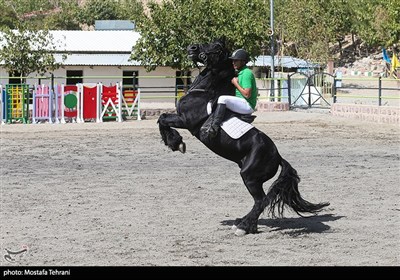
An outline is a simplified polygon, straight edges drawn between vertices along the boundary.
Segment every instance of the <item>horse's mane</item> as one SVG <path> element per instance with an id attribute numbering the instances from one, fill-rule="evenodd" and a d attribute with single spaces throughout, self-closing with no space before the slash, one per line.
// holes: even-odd
<path id="1" fill-rule="evenodd" d="M 213 55 L 208 59 L 206 64 L 203 69 L 192 84 L 189 90 L 204 89 L 204 91 L 212 96 L 226 95 L 230 95 L 234 94 L 234 88 L 231 83 L 231 79 L 235 76 L 235 71 L 229 58 L 230 52 L 225 46 L 223 39 L 218 39 L 212 43 L 220 47 L 220 52 L 217 56 Z"/>

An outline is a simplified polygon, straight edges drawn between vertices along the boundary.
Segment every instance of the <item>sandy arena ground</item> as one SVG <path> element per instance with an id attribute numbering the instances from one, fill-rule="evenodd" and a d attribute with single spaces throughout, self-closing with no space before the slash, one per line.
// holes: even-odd
<path id="1" fill-rule="evenodd" d="M 179 130 L 187 145 L 187 153 L 171 152 L 161 142 L 155 118 L 139 121 L 53 125 L 49 124 L 28 125 L 16 124 L 1 126 L 1 265 L 12 266 L 394 266 L 400 265 L 400 126 L 372 123 L 334 117 L 327 113 L 290 112 L 259 113 L 254 125 L 269 135 L 277 145 L 281 153 L 297 170 L 302 180 L 299 187 L 304 198 L 312 202 L 331 202 L 330 206 L 316 217 L 302 218 L 287 210 L 284 219 L 273 219 L 264 214 L 259 218 L 259 233 L 237 238 L 231 228 L 234 219 L 248 213 L 253 202 L 241 180 L 238 166 L 215 155 L 185 130 Z M 26 252 L 14 256 L 13 263 L 4 257 L 7 250 L 18 251 L 27 248 Z M 263 185 L 267 190 L 272 180 Z"/>

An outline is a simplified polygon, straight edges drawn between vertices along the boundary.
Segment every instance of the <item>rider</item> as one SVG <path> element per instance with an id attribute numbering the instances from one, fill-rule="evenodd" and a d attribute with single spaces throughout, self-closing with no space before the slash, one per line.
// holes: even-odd
<path id="1" fill-rule="evenodd" d="M 256 81 L 253 73 L 246 65 L 249 60 L 249 55 L 246 50 L 242 49 L 235 50 L 230 58 L 237 74 L 237 77 L 232 78 L 231 83 L 236 87 L 235 96 L 226 95 L 222 95 L 218 98 L 217 107 L 212 118 L 211 126 L 203 129 L 207 129 L 209 138 L 213 138 L 217 135 L 225 113 L 225 109 L 227 108 L 234 112 L 241 114 L 252 114 L 255 109 L 257 101 L 257 92 Z"/>

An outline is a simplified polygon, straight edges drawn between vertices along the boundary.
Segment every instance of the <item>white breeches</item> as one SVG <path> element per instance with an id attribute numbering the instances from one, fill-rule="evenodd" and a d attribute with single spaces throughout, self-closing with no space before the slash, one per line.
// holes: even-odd
<path id="1" fill-rule="evenodd" d="M 223 95 L 218 98 L 217 104 L 226 104 L 226 107 L 232 111 L 241 114 L 252 114 L 254 111 L 247 101 L 243 98 L 237 97 L 235 96 Z"/>

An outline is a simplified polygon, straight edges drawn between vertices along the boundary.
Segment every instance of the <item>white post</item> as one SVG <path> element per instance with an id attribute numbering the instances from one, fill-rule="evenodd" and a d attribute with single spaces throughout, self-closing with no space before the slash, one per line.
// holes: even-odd
<path id="1" fill-rule="evenodd" d="M 61 123 L 64 124 L 66 123 L 64 115 L 65 106 L 64 105 L 64 96 L 65 92 L 64 90 L 65 86 L 63 83 L 61 86 L 61 109 L 60 107 L 61 111 Z"/>
<path id="2" fill-rule="evenodd" d="M 81 105 L 80 107 L 81 102 L 80 97 L 80 83 L 77 83 L 76 85 L 77 89 L 76 96 L 77 100 L 76 111 L 77 111 L 76 116 L 76 123 L 80 123 L 80 111 Z"/>
<path id="3" fill-rule="evenodd" d="M 37 87 L 38 87 L 37 84 L 34 84 L 33 94 L 32 96 L 33 100 L 32 107 L 33 105 L 32 112 L 32 123 L 35 124 L 36 122 L 36 103 Z"/>
<path id="4" fill-rule="evenodd" d="M 101 104 L 100 101 L 101 96 L 100 95 L 100 85 L 98 82 L 96 85 L 97 90 L 96 91 L 96 122 L 99 123 L 100 121 L 101 112 L 100 105 Z"/>
<path id="5" fill-rule="evenodd" d="M 81 83 L 78 83 L 76 84 L 77 88 L 77 123 L 81 123 L 82 122 L 81 119 L 83 107 L 83 101 L 81 99 Z"/>
<path id="6" fill-rule="evenodd" d="M 54 115 L 55 123 L 58 124 L 60 123 L 59 115 L 60 113 L 59 106 L 60 108 L 59 99 L 60 89 L 60 85 L 57 84 L 56 88 L 55 86 L 55 92 L 53 92 L 55 100 L 55 117 Z"/>
<path id="7" fill-rule="evenodd" d="M 98 85 L 99 89 L 98 90 L 98 96 L 97 101 L 99 105 L 98 106 L 98 111 L 99 109 L 97 116 L 97 122 L 99 122 L 99 123 L 103 121 L 102 114 L 103 116 L 102 107 L 102 98 L 103 86 L 101 82 Z"/>
<path id="8" fill-rule="evenodd" d="M 118 122 L 122 122 L 122 108 L 123 102 L 122 97 L 121 84 L 123 83 L 118 83 L 117 81 L 116 85 L 118 100 L 118 113 L 117 111 L 118 117 Z"/>
<path id="9" fill-rule="evenodd" d="M 52 108 L 53 110 L 52 105 L 53 93 L 52 88 L 50 83 L 48 86 L 48 111 L 49 109 L 48 113 L 49 119 L 48 117 L 48 121 L 51 125 L 53 123 L 52 118 L 52 111 L 53 113 Z"/>
<path id="10" fill-rule="evenodd" d="M 138 88 L 137 91 L 137 98 L 136 96 L 137 100 L 137 120 L 141 120 L 140 106 L 140 102 L 141 94 L 140 88 Z"/>

